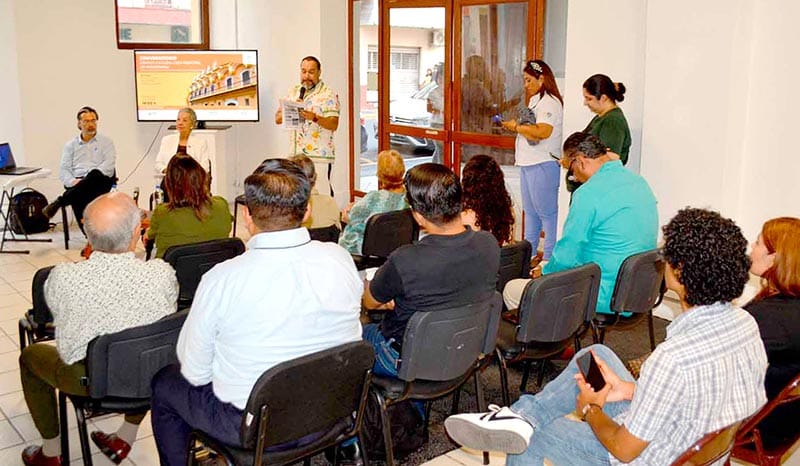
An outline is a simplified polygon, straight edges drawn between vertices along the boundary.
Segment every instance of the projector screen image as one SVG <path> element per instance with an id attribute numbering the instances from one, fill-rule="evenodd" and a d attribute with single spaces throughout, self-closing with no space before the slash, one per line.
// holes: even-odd
<path id="1" fill-rule="evenodd" d="M 174 121 L 180 108 L 189 107 L 195 110 L 199 121 L 259 121 L 257 51 L 253 50 L 227 51 L 158 51 L 136 50 L 134 54 L 137 109 L 137 121 Z"/>

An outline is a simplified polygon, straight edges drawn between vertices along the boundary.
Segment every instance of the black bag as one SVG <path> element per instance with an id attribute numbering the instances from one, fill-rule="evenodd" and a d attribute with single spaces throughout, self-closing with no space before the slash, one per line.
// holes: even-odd
<path id="1" fill-rule="evenodd" d="M 393 453 L 396 460 L 401 460 L 417 450 L 427 441 L 426 436 L 425 423 L 410 399 L 389 406 L 387 412 L 391 428 L 391 434 Z M 385 452 L 380 412 L 380 408 L 374 396 L 370 396 L 365 410 L 362 428 L 362 433 L 365 447 L 370 460 L 385 460 Z"/>
<path id="2" fill-rule="evenodd" d="M 47 231 L 50 227 L 48 218 L 43 212 L 44 207 L 48 204 L 46 197 L 41 193 L 31 188 L 26 188 L 21 191 L 12 197 L 9 212 L 11 216 L 10 222 L 12 230 L 15 234 L 33 234 Z"/>

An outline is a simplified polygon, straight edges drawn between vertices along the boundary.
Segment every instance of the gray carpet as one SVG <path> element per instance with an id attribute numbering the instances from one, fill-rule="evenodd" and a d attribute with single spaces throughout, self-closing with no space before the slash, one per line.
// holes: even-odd
<path id="1" fill-rule="evenodd" d="M 444 430 L 443 421 L 449 415 L 452 404 L 452 396 L 448 397 L 433 402 L 429 424 L 429 440 L 421 449 L 407 457 L 404 461 L 397 463 L 408 466 L 416 466 L 459 447 L 450 441 Z M 625 361 L 636 358 L 650 351 L 646 319 L 638 325 L 626 331 L 611 331 L 606 335 L 605 344 L 610 347 Z M 492 403 L 502 405 L 499 371 L 496 363 L 493 363 L 479 376 L 484 388 L 487 404 Z M 477 412 L 477 405 L 474 393 L 474 384 L 470 380 L 462 389 L 459 412 Z M 509 371 L 509 384 L 511 401 L 516 400 L 520 394 L 519 388 L 522 372 L 522 366 L 510 366 Z M 544 383 L 557 376 L 569 361 L 554 361 L 545 374 Z M 656 343 L 664 340 L 666 327 L 669 322 L 655 317 L 655 327 Z M 533 367 L 527 388 L 527 392 L 536 393 L 541 389 L 537 384 L 536 366 Z M 319 455 L 312 460 L 313 465 L 328 465 L 323 456 Z M 589 332 L 582 340 L 582 346 L 585 347 L 593 343 Z M 374 465 L 384 464 L 381 462 L 369 461 Z"/>

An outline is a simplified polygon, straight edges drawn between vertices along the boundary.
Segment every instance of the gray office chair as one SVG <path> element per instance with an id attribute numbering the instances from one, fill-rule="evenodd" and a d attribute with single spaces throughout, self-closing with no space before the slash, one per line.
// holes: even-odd
<path id="1" fill-rule="evenodd" d="M 201 446 L 190 449 L 189 464 L 195 464 L 195 457 L 200 451 L 209 448 L 226 459 L 229 465 L 289 464 L 314 455 L 351 437 L 360 438 L 360 430 L 369 391 L 370 376 L 375 356 L 371 345 L 363 341 L 349 343 L 281 363 L 264 372 L 252 389 L 245 409 L 240 434 L 240 446 L 226 445 L 213 437 L 213 432 L 193 431 L 190 446 L 199 441 Z M 366 450 L 361 443 L 361 452 L 365 455 Z M 365 456 L 364 465 L 369 464 Z"/>
<path id="2" fill-rule="evenodd" d="M 402 210 L 379 213 L 369 217 L 365 229 L 361 255 L 352 254 L 352 256 L 358 270 L 381 266 L 392 252 L 399 247 L 417 241 L 419 237 L 419 228 L 411 213 L 411 209 Z"/>
<path id="3" fill-rule="evenodd" d="M 380 407 L 387 466 L 394 466 L 393 452 L 387 406 L 408 399 L 430 401 L 454 392 L 460 388 L 470 377 L 474 377 L 476 395 L 480 412 L 487 410 L 482 387 L 476 375 L 483 355 L 491 354 L 494 348 L 500 317 L 502 299 L 499 293 L 495 292 L 485 300 L 464 306 L 433 312 L 417 312 L 409 319 L 404 336 L 397 378 L 373 376 L 372 389 Z"/>
<path id="4" fill-rule="evenodd" d="M 187 310 L 172 314 L 153 323 L 99 336 L 88 344 L 86 360 L 86 376 L 82 383 L 88 390 L 88 396 L 69 395 L 59 391 L 59 410 L 62 458 L 62 464 L 69 464 L 69 430 L 67 424 L 67 398 L 71 401 L 75 410 L 84 465 L 91 466 L 92 462 L 86 422 L 87 418 L 108 413 L 140 413 L 150 409 L 151 381 L 154 375 L 165 366 L 177 363 L 175 348 L 181 328 L 188 314 Z"/>
<path id="5" fill-rule="evenodd" d="M 529 282 L 522 295 L 519 310 L 519 324 L 515 325 L 504 320 L 500 323 L 497 342 L 497 354 L 500 373 L 503 401 L 506 406 L 510 404 L 507 370 L 507 363 L 521 362 L 525 363 L 520 392 L 524 392 L 527 386 L 532 360 L 542 360 L 537 381 L 542 385 L 544 361 L 560 354 L 574 342 L 576 352 L 580 347 L 579 336 L 589 326 L 595 311 L 600 282 L 601 272 L 596 264 L 592 263 L 576 268 L 542 276 Z"/>
<path id="6" fill-rule="evenodd" d="M 659 250 L 652 250 L 628 256 L 623 262 L 618 273 L 610 305 L 614 314 L 598 313 L 594 317 L 592 329 L 595 343 L 603 343 L 606 332 L 611 329 L 626 330 L 635 326 L 642 320 L 647 317 L 651 351 L 655 349 L 655 337 L 652 310 L 660 304 L 666 289 L 664 278 L 664 272 L 665 262 Z M 631 312 L 630 316 L 624 316 L 622 312 Z"/>

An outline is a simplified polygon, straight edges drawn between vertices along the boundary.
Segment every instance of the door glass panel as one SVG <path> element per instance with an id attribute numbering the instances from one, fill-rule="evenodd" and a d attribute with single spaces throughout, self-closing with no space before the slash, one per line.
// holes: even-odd
<path id="1" fill-rule="evenodd" d="M 466 6 L 462 8 L 461 63 L 461 92 L 460 131 L 502 135 L 501 129 L 492 124 L 491 117 L 499 113 L 506 119 L 516 118 L 518 105 L 526 105 L 522 75 L 522 69 L 527 56 L 527 3 L 510 3 L 506 4 Z"/>
<path id="2" fill-rule="evenodd" d="M 378 147 L 377 137 L 378 117 L 378 94 L 379 90 L 378 67 L 378 25 L 379 13 L 378 0 L 362 0 L 354 2 L 353 15 L 353 50 L 356 55 L 353 59 L 353 72 L 357 85 L 353 96 L 354 106 L 358 111 L 353 126 L 357 161 L 355 165 L 354 186 L 356 190 L 367 191 L 376 189 L 377 182 L 375 176 Z"/>
<path id="3" fill-rule="evenodd" d="M 443 129 L 444 109 L 445 8 L 441 7 L 425 8 L 390 8 L 390 38 L 389 117 L 390 123 L 417 127 Z M 407 166 L 424 161 L 441 161 L 442 143 L 433 139 L 395 133 L 390 135 L 390 147 L 400 152 L 407 161 Z"/>

